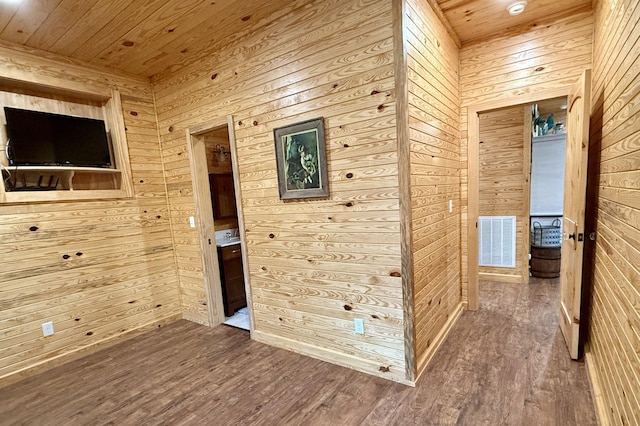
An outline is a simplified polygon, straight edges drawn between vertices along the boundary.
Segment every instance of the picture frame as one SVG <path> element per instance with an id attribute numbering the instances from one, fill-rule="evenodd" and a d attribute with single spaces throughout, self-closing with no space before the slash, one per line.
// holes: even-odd
<path id="1" fill-rule="evenodd" d="M 329 197 L 328 180 L 324 126 L 324 120 L 322 117 L 274 129 L 274 137 L 280 199 L 286 200 L 291 199 L 320 198 Z"/>

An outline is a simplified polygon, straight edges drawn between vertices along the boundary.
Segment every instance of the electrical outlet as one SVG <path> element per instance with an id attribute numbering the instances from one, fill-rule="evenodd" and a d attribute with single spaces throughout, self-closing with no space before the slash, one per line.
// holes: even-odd
<path id="1" fill-rule="evenodd" d="M 46 337 L 54 334 L 54 331 L 53 324 L 50 320 L 49 322 L 42 323 L 42 326 L 43 336 Z"/>
<path id="2" fill-rule="evenodd" d="M 452 213 L 453 211 L 453 200 L 449 200 L 449 213 Z"/>
<path id="3" fill-rule="evenodd" d="M 195 228 L 195 220 L 194 216 L 190 216 L 189 219 L 189 223 L 191 228 Z"/>
<path id="4" fill-rule="evenodd" d="M 364 323 L 363 319 L 359 319 L 358 318 L 354 319 L 354 330 L 356 334 L 364 334 Z"/>

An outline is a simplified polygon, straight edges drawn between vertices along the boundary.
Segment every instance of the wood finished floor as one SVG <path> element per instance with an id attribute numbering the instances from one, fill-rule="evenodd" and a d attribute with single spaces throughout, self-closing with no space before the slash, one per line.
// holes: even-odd
<path id="1" fill-rule="evenodd" d="M 537 279 L 527 286 L 499 283 L 481 283 L 481 310 L 464 314 L 416 386 L 412 388 L 251 341 L 247 332 L 226 326 L 212 329 L 185 321 L 178 322 L 0 389 L 0 425 L 138 425 L 143 424 L 200 425 L 584 425 L 595 425 L 596 421 L 584 364 L 570 360 L 558 327 L 557 302 L 557 282 Z"/>

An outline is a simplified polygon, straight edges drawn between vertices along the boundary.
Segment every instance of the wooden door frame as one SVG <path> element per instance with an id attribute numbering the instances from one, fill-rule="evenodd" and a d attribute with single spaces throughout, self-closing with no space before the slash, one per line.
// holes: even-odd
<path id="1" fill-rule="evenodd" d="M 467 216 L 467 265 L 468 309 L 477 310 L 479 306 L 479 276 L 478 253 L 478 233 L 477 226 L 479 206 L 479 145 L 480 141 L 479 132 L 479 114 L 486 111 L 529 104 L 544 100 L 566 96 L 570 94 L 573 85 L 567 86 L 530 93 L 520 95 L 517 99 L 507 98 L 469 106 L 467 108 L 467 167 L 468 181 Z"/>
<path id="2" fill-rule="evenodd" d="M 203 269 L 203 280 L 207 302 L 207 308 L 210 326 L 214 327 L 224 322 L 225 318 L 222 297 L 222 288 L 220 274 L 220 269 L 215 242 L 215 224 L 212 207 L 204 140 L 199 137 L 214 129 L 226 127 L 228 131 L 234 184 L 234 194 L 236 202 L 241 244 L 242 259 L 245 290 L 250 321 L 250 332 L 253 337 L 254 321 L 251 300 L 246 242 L 242 204 L 233 116 L 228 116 L 212 120 L 187 129 L 186 133 L 195 208 L 195 217 L 202 255 Z"/>

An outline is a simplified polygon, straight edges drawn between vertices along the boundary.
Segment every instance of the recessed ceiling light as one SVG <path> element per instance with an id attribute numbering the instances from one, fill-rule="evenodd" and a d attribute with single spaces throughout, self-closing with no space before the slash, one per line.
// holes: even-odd
<path id="1" fill-rule="evenodd" d="M 527 4 L 527 1 L 521 0 L 523 1 L 519 1 L 515 2 L 508 6 L 507 10 L 509 14 L 513 16 L 521 14 L 524 11 Z"/>

